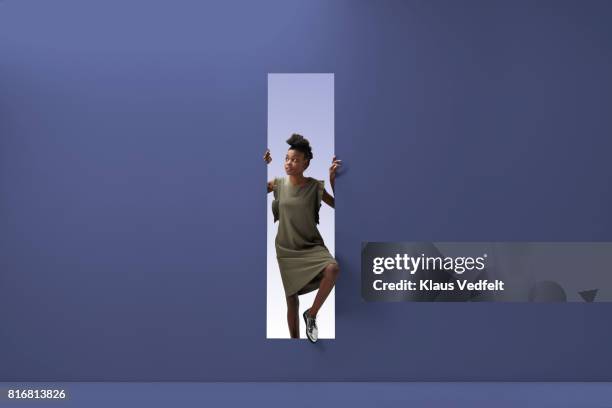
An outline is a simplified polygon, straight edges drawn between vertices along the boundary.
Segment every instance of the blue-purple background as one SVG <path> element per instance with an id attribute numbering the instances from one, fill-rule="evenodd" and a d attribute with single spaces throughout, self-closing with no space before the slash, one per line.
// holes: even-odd
<path id="1" fill-rule="evenodd" d="M 612 304 L 366 304 L 359 295 L 361 241 L 612 241 L 611 137 L 612 123 L 612 3 L 605 1 L 261 1 L 0 1 L 0 7 L 0 380 L 230 380 L 612 380 Z M 261 158 L 266 146 L 267 72 L 335 72 L 335 147 L 345 169 L 336 186 L 336 255 L 343 269 L 336 293 L 336 339 L 316 344 L 265 339 L 266 231 L 266 167 Z"/>

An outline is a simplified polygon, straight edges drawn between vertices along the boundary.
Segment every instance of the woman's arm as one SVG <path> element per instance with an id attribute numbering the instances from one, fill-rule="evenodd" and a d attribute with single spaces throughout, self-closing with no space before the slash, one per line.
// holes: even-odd
<path id="1" fill-rule="evenodd" d="M 332 190 L 335 194 L 335 183 L 336 173 L 337 169 L 341 166 L 341 160 L 336 159 L 336 156 L 333 156 L 332 162 L 332 166 L 330 168 L 329 172 L 330 178 L 330 182 L 332 189 Z"/>
<path id="2" fill-rule="evenodd" d="M 263 158 L 267 165 L 268 164 L 272 161 L 272 158 L 269 149 L 266 149 L 266 151 Z M 268 181 L 267 186 L 267 193 L 269 193 L 273 191 L 274 185 L 274 181 Z"/>
<path id="3" fill-rule="evenodd" d="M 333 192 L 335 192 L 335 183 L 336 173 L 337 169 L 341 166 L 341 160 L 336 159 L 336 157 L 334 154 L 332 161 L 332 165 L 329 170 L 330 182 L 331 187 Z M 322 201 L 329 205 L 330 207 L 335 208 L 335 198 L 330 195 L 325 189 L 323 193 Z"/>
<path id="4" fill-rule="evenodd" d="M 335 208 L 335 201 L 334 197 L 329 194 L 325 189 L 323 193 L 322 201 L 329 205 L 330 207 Z"/>

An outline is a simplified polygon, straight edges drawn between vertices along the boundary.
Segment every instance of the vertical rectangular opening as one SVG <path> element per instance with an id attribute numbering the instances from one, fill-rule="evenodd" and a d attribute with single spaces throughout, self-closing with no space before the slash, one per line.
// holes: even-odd
<path id="1" fill-rule="evenodd" d="M 302 175 L 324 182 L 324 188 L 330 195 L 334 196 L 329 180 L 329 170 L 334 154 L 334 73 L 308 73 L 292 74 L 276 73 L 268 75 L 268 148 L 271 154 L 272 160 L 268 165 L 268 181 L 288 177 L 284 165 L 289 146 L 286 141 L 295 133 L 302 135 L 308 140 L 312 149 L 313 158 Z M 290 338 L 287 312 L 288 308 L 284 282 L 281 273 L 275 242 L 283 216 L 276 223 L 272 208 L 276 192 L 269 192 L 267 203 L 267 339 Z M 330 255 L 335 258 L 335 222 L 334 209 L 322 201 L 319 213 L 319 223 L 315 225 Z M 323 339 L 335 339 L 335 289 L 333 289 L 317 314 L 318 338 Z M 299 311 L 298 316 L 300 338 L 306 339 L 305 324 L 301 314 L 307 309 L 311 307 L 319 288 L 299 296 Z M 285 262 L 283 265 L 285 277 L 296 271 Z M 300 265 L 300 254 L 290 261 Z M 311 200 L 309 193 L 304 193 L 304 200 Z M 296 269 L 300 274 L 302 269 L 298 266 Z M 287 188 L 285 192 L 294 191 Z M 287 209 L 284 214 L 290 214 Z M 317 185 L 311 180 L 313 186 Z"/>

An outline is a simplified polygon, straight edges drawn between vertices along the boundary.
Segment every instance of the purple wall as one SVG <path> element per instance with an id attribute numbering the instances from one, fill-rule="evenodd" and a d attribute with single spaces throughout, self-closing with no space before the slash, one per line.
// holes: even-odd
<path id="1" fill-rule="evenodd" d="M 366 304 L 360 297 L 359 266 L 361 241 L 612 241 L 611 139 L 612 121 L 612 3 L 605 1 L 266 1 L 1 1 L 0 6 L 0 380 L 221 380 L 612 380 L 611 304 Z M 343 268 L 336 292 L 336 340 L 317 343 L 265 340 L 266 230 L 266 167 L 260 158 L 266 146 L 267 72 L 335 72 L 335 149 L 346 165 L 336 187 L 336 255 Z"/>

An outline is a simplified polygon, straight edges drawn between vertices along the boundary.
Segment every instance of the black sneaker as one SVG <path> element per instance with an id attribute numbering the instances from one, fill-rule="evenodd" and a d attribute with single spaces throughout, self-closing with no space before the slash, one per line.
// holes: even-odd
<path id="1" fill-rule="evenodd" d="M 306 325 L 306 334 L 310 342 L 315 343 L 318 339 L 318 331 L 316 323 L 316 318 L 310 317 L 308 313 L 310 309 L 308 309 L 303 313 L 303 317 Z"/>

